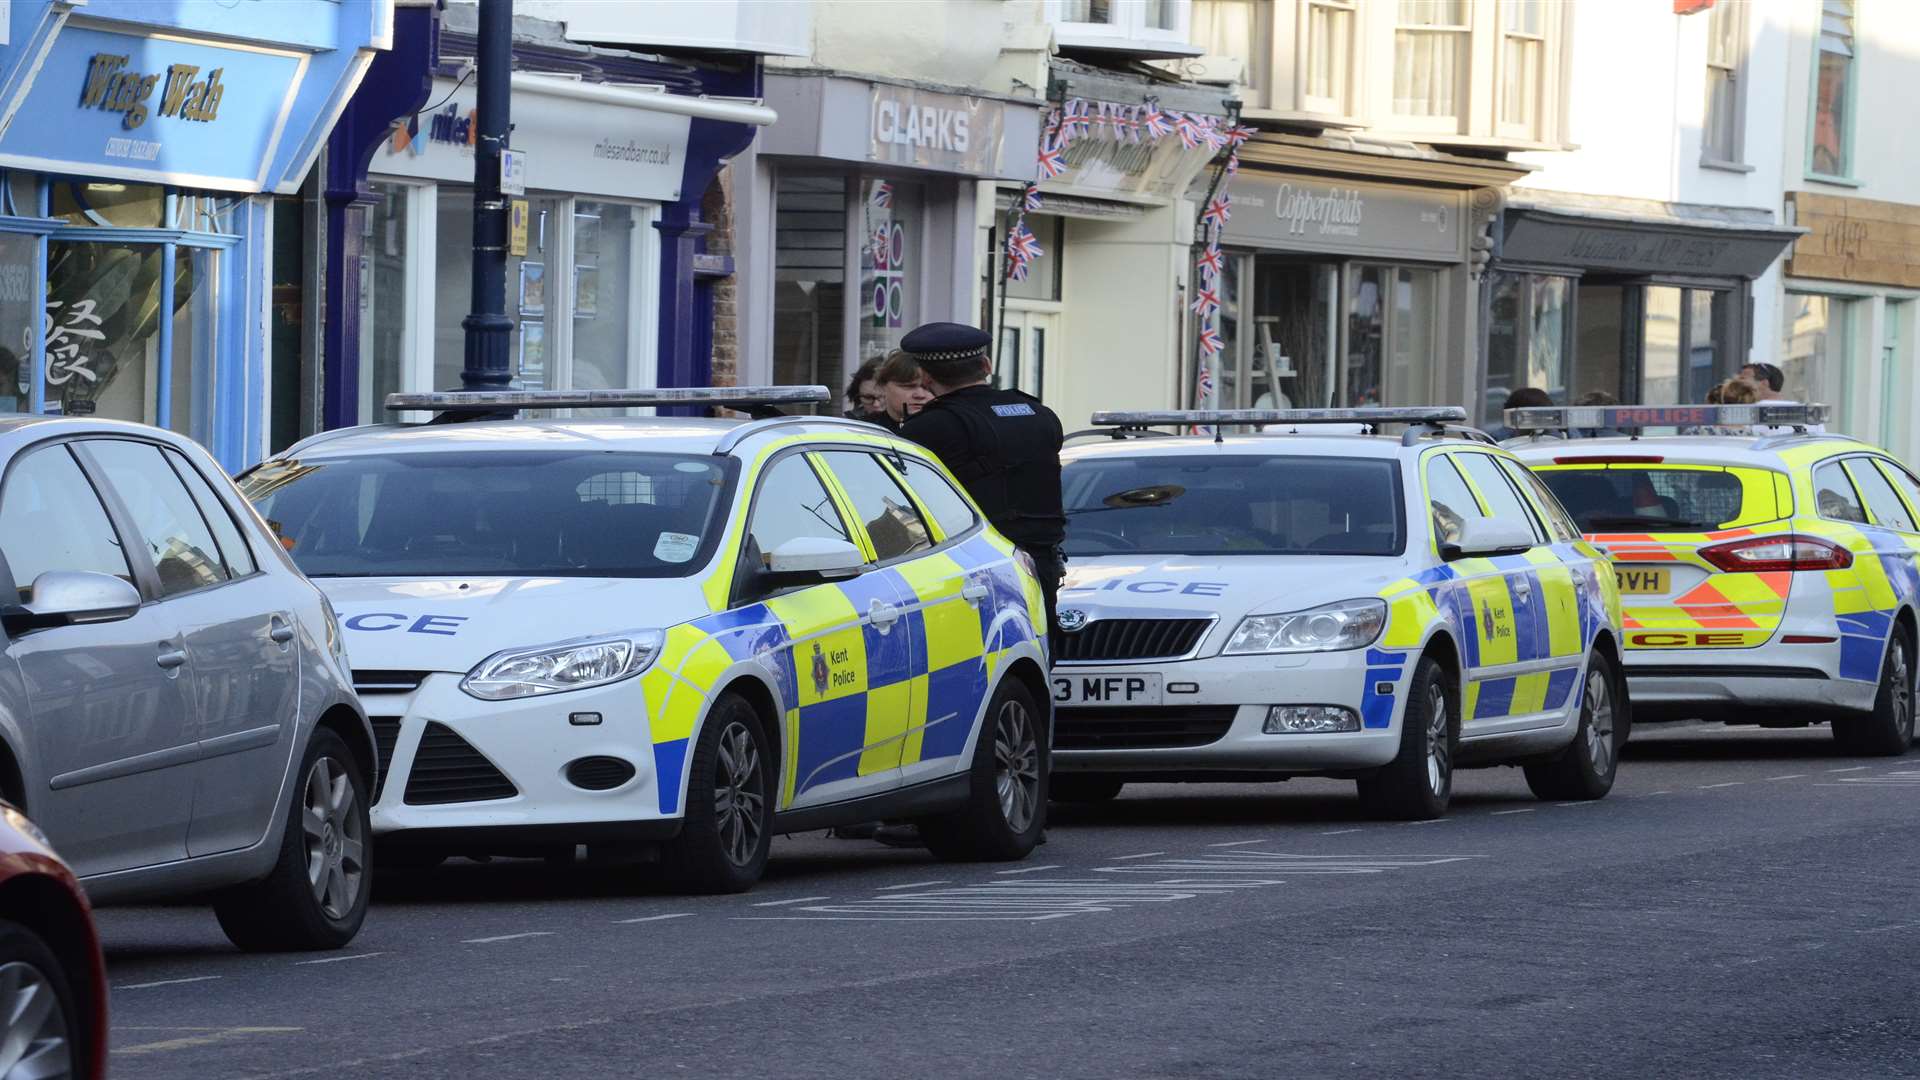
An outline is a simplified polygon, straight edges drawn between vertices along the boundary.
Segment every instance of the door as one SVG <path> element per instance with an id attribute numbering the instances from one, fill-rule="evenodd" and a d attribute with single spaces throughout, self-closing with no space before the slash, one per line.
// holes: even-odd
<path id="1" fill-rule="evenodd" d="M 28 793 L 28 810 L 81 877 L 183 859 L 192 800 L 191 763 L 199 756 L 195 736 L 186 726 L 190 700 L 186 650 L 169 609 L 150 601 L 128 619 L 34 631 L 14 637 L 5 647 L 20 669 L 31 708 L 31 748 L 43 786 Z M 22 600 L 29 600 L 31 584 L 38 575 L 53 570 L 101 572 L 142 585 L 95 489 L 66 444 L 33 449 L 14 461 L 0 490 L 0 547 Z"/>
<path id="2" fill-rule="evenodd" d="M 181 629 L 190 663 L 189 733 L 197 740 L 201 761 L 193 767 L 194 802 L 187 845 L 189 855 L 198 856 L 248 846 L 263 837 L 278 797 L 297 723 L 298 674 L 293 616 L 282 580 L 260 573 L 231 515 L 186 457 L 153 444 L 121 439 L 91 439 L 78 444 L 117 499 L 157 571 L 160 605 Z"/>
<path id="3" fill-rule="evenodd" d="M 1021 309 L 1009 306 L 1000 330 L 1000 347 L 995 356 L 995 381 L 1003 387 L 1020 390 L 1036 397 L 1042 397 L 1048 364 L 1058 339 L 1059 314 L 1051 312 Z"/>
<path id="4" fill-rule="evenodd" d="M 1891 463 L 1878 457 L 1862 455 L 1844 459 L 1844 467 L 1866 507 L 1871 523 L 1861 531 L 1869 537 L 1876 555 L 1875 565 L 1861 572 L 1862 562 L 1856 557 L 1856 572 L 1867 589 L 1867 600 L 1877 612 L 1894 610 L 1900 601 L 1920 601 L 1920 575 L 1916 575 L 1916 544 L 1920 544 L 1920 531 L 1911 512 L 1885 473 L 1898 470 Z"/>
<path id="5" fill-rule="evenodd" d="M 1601 597 L 1596 581 L 1596 560 L 1573 545 L 1582 539 L 1577 527 L 1535 474 L 1514 459 L 1501 457 L 1495 459 L 1508 480 L 1526 497 L 1553 547 L 1537 549 L 1527 555 L 1541 590 L 1542 654 L 1557 662 L 1548 677 L 1544 708 L 1556 711 L 1577 704 L 1578 697 L 1573 691 L 1590 639 L 1589 627 L 1599 618 L 1598 609 L 1588 612 L 1590 598 L 1597 603 Z"/>
<path id="6" fill-rule="evenodd" d="M 787 702 L 779 809 L 809 806 L 883 792 L 898 784 L 897 750 L 891 762 L 870 736 L 870 686 L 898 683 L 905 677 L 895 666 L 906 664 L 906 635 L 894 632 L 899 620 L 899 597 L 886 574 L 870 568 L 854 579 L 796 588 L 764 599 L 765 608 L 785 627 L 785 643 L 780 647 L 784 680 L 792 696 Z M 863 535 L 848 526 L 840 502 L 828 492 L 827 481 L 806 453 L 791 453 L 772 462 L 764 472 L 755 495 L 742 561 L 750 568 L 786 541 L 803 537 L 836 539 L 863 547 Z M 875 626 L 876 616 L 888 632 L 882 635 Z"/>

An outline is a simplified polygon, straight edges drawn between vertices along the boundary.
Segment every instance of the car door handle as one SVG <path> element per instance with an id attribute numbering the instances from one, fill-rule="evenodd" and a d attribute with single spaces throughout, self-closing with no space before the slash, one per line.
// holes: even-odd
<path id="1" fill-rule="evenodd" d="M 179 667 L 186 663 L 188 656 L 185 650 L 163 642 L 161 649 L 156 658 L 156 662 L 161 668 L 171 670 Z"/>
<path id="2" fill-rule="evenodd" d="M 268 637 L 275 643 L 284 645 L 290 643 L 295 635 L 294 628 L 276 615 L 272 621 Z"/>
<path id="3" fill-rule="evenodd" d="M 986 584 L 967 584 L 962 590 L 961 594 L 964 600 L 976 603 L 985 599 L 989 596 L 990 590 Z"/>
<path id="4" fill-rule="evenodd" d="M 876 599 L 871 602 L 870 609 L 870 621 L 883 632 L 892 626 L 900 618 L 900 610 L 894 606 Z"/>
<path id="5" fill-rule="evenodd" d="M 1532 590 L 1530 582 L 1525 579 L 1516 579 L 1514 585 L 1514 590 L 1516 594 L 1522 597 L 1530 596 Z"/>

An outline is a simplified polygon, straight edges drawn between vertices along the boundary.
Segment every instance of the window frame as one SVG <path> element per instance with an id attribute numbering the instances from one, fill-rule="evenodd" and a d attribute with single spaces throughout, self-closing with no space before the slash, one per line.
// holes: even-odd
<path id="1" fill-rule="evenodd" d="M 1419 133 L 1458 135 L 1470 130 L 1474 104 L 1474 76 L 1476 55 L 1483 37 L 1477 24 L 1481 5 L 1474 0 L 1458 0 L 1463 5 L 1464 23 L 1447 25 L 1401 24 L 1397 3 L 1392 6 L 1392 12 L 1383 20 L 1390 62 L 1385 75 L 1383 118 L 1396 130 Z M 1404 31 L 1415 34 L 1446 35 L 1457 45 L 1459 70 L 1454 73 L 1455 112 L 1445 115 L 1424 115 L 1399 112 L 1395 104 L 1392 79 L 1401 66 L 1397 37 Z"/>
<path id="2" fill-rule="evenodd" d="M 150 583 L 157 586 L 157 576 L 146 558 L 133 558 L 128 540 L 128 524 L 118 513 L 119 507 L 83 455 L 74 451 L 75 437 L 70 436 L 42 441 L 22 448 L 11 456 L 0 476 L 0 498 L 3 498 L 17 466 L 34 454 L 58 450 L 65 453 L 86 481 L 93 496 L 106 518 L 112 538 L 127 568 L 126 580 L 140 592 L 143 606 L 154 601 L 148 590 Z M 0 569 L 4 569 L 7 583 L 13 591 L 0 598 L 0 607 L 13 607 L 23 602 L 19 598 L 22 587 L 4 553 L 0 551 Z"/>
<path id="3" fill-rule="evenodd" d="M 1544 127 L 1550 96 L 1547 91 L 1552 64 L 1551 47 L 1555 37 L 1554 23 L 1559 5 L 1548 0 L 1541 0 L 1538 9 L 1542 23 L 1536 35 L 1510 29 L 1507 24 L 1508 13 L 1527 0 L 1501 0 L 1494 15 L 1491 37 L 1495 54 L 1495 77 L 1491 89 L 1494 130 L 1499 136 L 1537 142 Z M 1532 119 L 1521 121 L 1510 119 L 1505 112 L 1508 86 L 1518 74 L 1508 66 L 1509 43 L 1514 40 L 1530 42 L 1537 48 L 1537 67 L 1531 85 L 1524 90 L 1531 99 L 1533 111 Z"/>
<path id="4" fill-rule="evenodd" d="M 1538 511 L 1526 495 L 1501 467 L 1501 455 L 1482 449 L 1461 449 L 1453 452 L 1449 456 L 1465 459 L 1470 458 L 1482 458 L 1489 459 L 1494 472 L 1506 486 L 1522 510 L 1527 523 L 1534 534 L 1536 547 L 1552 543 L 1549 531 L 1542 521 Z M 1471 489 L 1482 502 L 1484 515 L 1491 520 L 1500 520 L 1492 506 L 1488 504 L 1489 497 L 1480 487 L 1479 483 L 1462 463 L 1457 468 Z"/>
<path id="5" fill-rule="evenodd" d="M 171 471 L 171 465 L 165 456 L 166 445 L 157 441 L 116 433 L 96 433 L 75 436 L 67 441 L 107 510 L 121 540 L 122 548 L 134 570 L 136 581 L 145 602 L 161 603 L 185 597 L 203 595 L 246 579 L 233 575 L 214 537 L 214 551 L 220 554 L 220 564 L 224 577 L 218 581 L 176 592 L 167 592 L 161 580 L 158 566 L 149 552 L 144 531 L 108 476 L 104 464 L 93 454 L 91 444 L 106 441 L 133 443 L 159 451 L 160 461 Z M 198 513 L 198 502 L 177 474 L 174 478 Z M 201 523 L 213 538 L 212 526 L 201 517 Z"/>
<path id="6" fill-rule="evenodd" d="M 1844 471 L 1851 482 L 1871 525 L 1892 531 L 1911 533 L 1919 532 L 1913 511 L 1906 503 L 1897 486 L 1875 463 L 1881 460 L 1877 455 L 1861 454 L 1841 459 Z M 1868 488 L 1859 473 L 1868 474 L 1878 479 L 1893 497 L 1896 504 L 1907 514 L 1907 524 L 1903 527 L 1881 521 Z"/>
<path id="7" fill-rule="evenodd" d="M 1551 535 L 1546 544 L 1579 542 L 1584 537 L 1578 526 L 1539 476 L 1516 458 L 1492 454 L 1511 483 L 1522 489 L 1523 501 L 1529 504 Z M 1524 478 L 1524 483 L 1515 479 L 1516 475 Z"/>
<path id="8" fill-rule="evenodd" d="M 1047 0 L 1045 14 L 1048 23 L 1055 27 L 1060 44 L 1070 48 L 1121 48 L 1131 43 L 1152 46 L 1171 46 L 1190 56 L 1194 51 L 1186 48 L 1191 27 L 1191 0 L 1163 0 L 1172 4 L 1174 27 L 1164 29 L 1146 26 L 1146 0 L 1109 0 L 1110 18 L 1105 22 L 1082 21 L 1068 18 L 1070 0 Z"/>
<path id="9" fill-rule="evenodd" d="M 776 453 L 763 464 L 755 476 L 752 488 L 744 500 L 738 546 L 731 554 L 733 578 L 728 590 L 730 609 L 809 588 L 819 587 L 818 583 L 777 588 L 756 596 L 750 593 L 748 586 L 754 579 L 753 568 L 746 563 L 746 555 L 753 542 L 753 526 L 767 482 L 775 468 L 789 459 L 797 457 L 811 470 L 851 543 L 860 547 L 854 538 L 864 534 L 864 528 L 857 528 L 847 520 L 846 508 L 835 488 L 830 471 L 823 474 L 824 464 L 815 460 L 813 453 L 819 446 L 803 445 Z M 869 557 L 863 574 L 874 565 Z M 869 554 L 862 549 L 863 558 Z"/>
<path id="10" fill-rule="evenodd" d="M 1299 0 L 1294 46 L 1294 103 L 1297 111 L 1353 121 L 1360 113 L 1358 88 L 1364 52 L 1361 46 L 1366 37 L 1365 14 L 1362 5 L 1355 0 Z M 1339 96 L 1329 98 L 1316 97 L 1309 92 L 1313 61 L 1311 28 L 1315 9 L 1345 12 L 1348 19 L 1347 47 L 1332 75 Z"/>
<path id="11" fill-rule="evenodd" d="M 920 455 L 900 454 L 897 460 L 882 454 L 882 464 L 893 473 L 921 511 L 923 517 L 938 535 L 932 551 L 939 551 L 979 531 L 984 521 L 983 516 L 962 488 L 946 479 L 937 464 Z M 908 462 L 920 465 L 931 474 L 931 479 L 959 499 L 961 504 L 968 512 L 971 521 L 965 528 L 952 532 L 947 531 L 902 464 Z"/>
<path id="12" fill-rule="evenodd" d="M 1807 116 L 1804 173 L 1806 180 L 1848 187 L 1859 187 L 1862 183 L 1852 175 L 1855 166 L 1854 137 L 1858 124 L 1856 115 L 1861 36 L 1858 29 L 1860 10 L 1853 0 L 1819 0 L 1810 42 L 1809 103 Z M 1846 80 L 1841 95 L 1841 114 L 1847 123 L 1839 134 L 1840 172 L 1821 172 L 1815 165 L 1817 119 L 1819 110 L 1821 57 L 1828 51 L 1823 42 L 1827 2 L 1844 3 L 1848 6 L 1848 47 Z"/>
<path id="13" fill-rule="evenodd" d="M 1440 557 L 1441 542 L 1439 538 L 1439 531 L 1433 527 L 1431 471 L 1438 464 L 1443 464 L 1459 482 L 1473 502 L 1473 510 L 1479 518 L 1491 518 L 1490 513 L 1476 487 L 1467 478 L 1463 468 L 1451 460 L 1457 455 L 1450 449 L 1437 449 L 1425 456 L 1421 462 L 1420 487 L 1425 508 L 1424 516 L 1429 537 L 1429 551 L 1436 559 Z"/>
<path id="14" fill-rule="evenodd" d="M 865 547 L 871 568 L 882 568 L 928 555 L 942 546 L 927 514 L 917 497 L 886 460 L 888 451 L 869 446 L 830 444 L 809 448 L 817 469 L 824 469 L 832 478 L 836 492 L 844 501 L 841 506 L 843 520 L 851 510 L 859 536 L 865 537 Z M 859 454 L 870 458 L 882 474 L 892 481 L 920 522 L 922 534 L 928 539 L 925 547 L 881 558 L 865 519 L 861 519 L 846 479 L 840 476 L 829 457 L 836 454 Z"/>
<path id="15" fill-rule="evenodd" d="M 1810 469 L 1808 476 L 1813 489 L 1813 509 L 1816 516 L 1824 520 L 1850 525 L 1870 524 L 1870 516 L 1865 498 L 1861 495 L 1850 472 L 1845 466 L 1845 458 L 1836 456 L 1816 462 Z M 1852 493 L 1854 502 L 1859 507 L 1862 516 L 1861 520 L 1833 517 L 1826 514 L 1820 504 L 1820 471 L 1830 466 L 1837 470 L 1846 483 L 1847 490 Z"/>
<path id="16" fill-rule="evenodd" d="M 1707 168 L 1750 173 L 1755 167 L 1745 163 L 1746 89 L 1750 57 L 1747 3 L 1719 3 L 1708 11 L 1707 88 L 1703 109 L 1700 166 Z M 1726 118 L 1729 131 L 1729 145 L 1717 148 L 1713 144 L 1714 116 L 1713 71 L 1722 71 L 1731 88 L 1728 97 L 1731 116 Z M 1723 39 L 1731 42 L 1734 56 L 1716 57 L 1716 48 Z M 1715 149 L 1725 149 L 1725 154 L 1716 153 Z"/>
<path id="17" fill-rule="evenodd" d="M 251 578 L 264 572 L 260 554 L 256 549 L 246 521 L 235 515 L 218 486 L 183 452 L 175 448 L 161 446 L 161 456 L 177 475 L 184 468 L 203 485 L 215 503 L 214 509 L 205 505 L 186 475 L 180 475 L 179 479 L 213 535 L 216 547 L 228 572 L 229 580 L 237 581 Z M 250 566 L 246 573 L 239 572 L 234 565 L 233 557 L 221 542 L 219 531 L 207 517 L 216 507 L 233 528 Z"/>

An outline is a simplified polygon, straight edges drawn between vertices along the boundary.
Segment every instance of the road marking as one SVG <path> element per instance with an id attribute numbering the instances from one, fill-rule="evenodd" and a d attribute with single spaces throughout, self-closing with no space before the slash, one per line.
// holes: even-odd
<path id="1" fill-rule="evenodd" d="M 1555 803 L 1554 805 L 1558 807 L 1569 807 L 1592 806 L 1598 805 L 1599 800 L 1583 800 L 1581 801 L 1575 801 Z"/>
<path id="2" fill-rule="evenodd" d="M 1916 924 L 1898 924 L 1894 925 L 1859 930 L 1855 933 L 1880 933 L 1897 931 L 1911 928 Z"/>
<path id="3" fill-rule="evenodd" d="M 1832 768 L 1825 771 L 1829 773 L 1837 773 L 1861 771 L 1867 770 L 1869 766 L 1857 766 L 1855 767 L 1850 767 Z"/>
<path id="4" fill-rule="evenodd" d="M 761 902 L 753 904 L 754 907 L 773 907 L 790 905 L 831 899 L 827 896 L 810 896 L 797 898 Z"/>
<path id="5" fill-rule="evenodd" d="M 1920 785 L 1920 771 L 1913 770 L 1891 771 L 1884 775 L 1854 776 L 1840 777 L 1836 783 L 1819 784 L 1815 786 L 1839 786 L 1843 785 L 1854 786 L 1885 786 Z"/>
<path id="6" fill-rule="evenodd" d="M 357 960 L 386 955 L 384 952 L 366 952 L 361 953 L 294 962 L 296 966 L 327 964 Z"/>
<path id="7" fill-rule="evenodd" d="M 1742 786 L 1745 782 L 1733 781 L 1731 782 L 1725 782 L 1700 786 L 1701 790 L 1706 790 L 1731 787 L 1732 786 Z"/>
<path id="8" fill-rule="evenodd" d="M 271 1034 L 284 1034 L 302 1032 L 307 1029 L 297 1027 L 236 1027 L 213 1030 L 205 1034 L 184 1036 L 153 1042 L 113 1048 L 111 1052 L 112 1056 L 138 1055 L 199 1047 L 225 1042 L 250 1035 Z"/>
<path id="9" fill-rule="evenodd" d="M 948 878 L 947 879 L 933 880 L 892 885 L 880 887 L 877 891 L 886 891 L 907 889 L 927 887 L 949 883 Z"/>
<path id="10" fill-rule="evenodd" d="M 1808 774 L 1785 774 L 1785 775 L 1763 778 L 1767 781 L 1781 781 L 1801 778 L 1805 778 Z"/>
<path id="11" fill-rule="evenodd" d="M 112 987 L 113 990 L 132 990 L 216 980 L 223 977 L 213 975 L 153 981 L 148 982 L 122 985 Z"/>
<path id="12" fill-rule="evenodd" d="M 997 875 L 1019 875 L 1061 868 L 1061 864 L 1050 864 L 1038 866 L 998 871 Z"/>
<path id="13" fill-rule="evenodd" d="M 1647 797 L 1668 795 L 1672 793 L 1670 790 L 1661 790 L 1647 793 Z"/>
<path id="14" fill-rule="evenodd" d="M 1141 853 L 1115 857 L 1114 861 L 1125 861 L 1164 855 L 1167 854 L 1163 851 L 1155 851 L 1153 852 Z"/>
<path id="15" fill-rule="evenodd" d="M 1404 822 L 1400 824 L 1411 826 L 1426 825 L 1442 823 L 1447 819 L 1442 818 L 1419 820 Z"/>
<path id="16" fill-rule="evenodd" d="M 1208 846 L 1214 848 L 1224 848 L 1245 846 L 1267 842 L 1265 839 L 1256 839 L 1231 842 L 1210 843 Z"/>
<path id="17" fill-rule="evenodd" d="M 1492 812 L 1494 816 L 1529 813 L 1536 812 L 1536 808 L 1521 808 L 1519 809 L 1512 809 Z"/>
<path id="18" fill-rule="evenodd" d="M 669 913 L 628 919 L 614 920 L 615 924 L 631 924 L 670 920 L 687 917 L 691 917 L 694 913 Z"/>
<path id="19" fill-rule="evenodd" d="M 519 933 L 470 939 L 463 939 L 461 943 L 476 944 L 494 943 L 538 936 L 553 936 L 554 932 L 523 932 Z"/>
<path id="20" fill-rule="evenodd" d="M 1358 832 L 1363 830 L 1357 828 L 1351 828 L 1337 830 L 1325 831 L 1320 834 L 1326 836 L 1350 834 Z"/>

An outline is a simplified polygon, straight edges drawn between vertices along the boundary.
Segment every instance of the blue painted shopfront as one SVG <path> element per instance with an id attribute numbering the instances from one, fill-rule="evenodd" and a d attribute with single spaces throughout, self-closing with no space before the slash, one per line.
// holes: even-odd
<path id="1" fill-rule="evenodd" d="M 231 468 L 258 458 L 264 448 L 267 386 L 267 267 L 272 227 L 270 193 L 296 191 L 369 64 L 392 40 L 393 0 L 115 0 L 86 4 L 14 0 L 0 46 L 0 411 L 86 414 L 153 423 L 191 434 Z"/>

